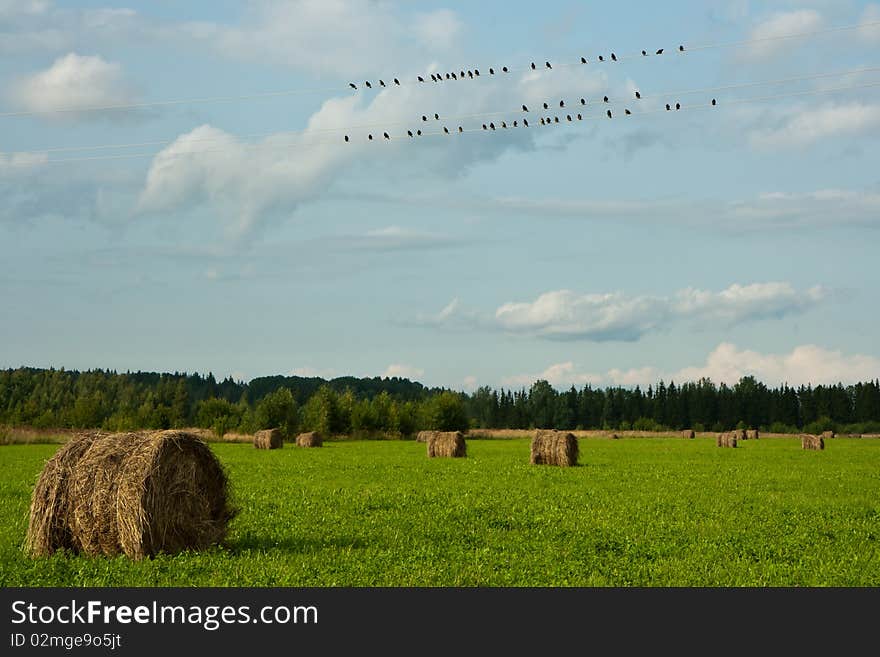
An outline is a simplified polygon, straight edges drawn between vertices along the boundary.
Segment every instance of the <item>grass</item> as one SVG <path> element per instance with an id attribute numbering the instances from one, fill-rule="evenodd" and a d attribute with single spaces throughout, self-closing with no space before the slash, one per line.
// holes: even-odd
<path id="1" fill-rule="evenodd" d="M 68 555 L 30 561 L 21 551 L 31 490 L 43 463 L 57 447 L 50 445 L 11 445 L 0 449 L 0 586 L 661 586 L 880 586 L 880 441 L 838 439 L 830 441 L 825 452 L 803 452 L 797 438 L 750 441 L 735 450 L 716 449 L 712 440 L 653 439 L 581 441 L 581 467 L 568 469 L 528 466 L 528 440 L 469 441 L 467 460 L 427 460 L 424 445 L 407 442 L 334 442 L 313 450 L 258 451 L 246 445 L 212 444 L 229 473 L 240 514 L 233 522 L 227 546 L 198 554 L 163 556 L 135 564 L 124 557 L 91 559 Z"/>

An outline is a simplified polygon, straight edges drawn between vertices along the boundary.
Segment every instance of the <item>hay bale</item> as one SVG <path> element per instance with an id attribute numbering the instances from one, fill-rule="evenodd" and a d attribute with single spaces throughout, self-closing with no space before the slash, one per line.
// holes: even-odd
<path id="1" fill-rule="evenodd" d="M 695 439 L 696 435 L 694 431 L 689 429 L 690 430 L 685 430 L 681 433 L 682 438 L 689 439 Z"/>
<path id="2" fill-rule="evenodd" d="M 280 429 L 271 429 L 259 431 L 254 434 L 253 443 L 256 449 L 272 450 L 283 448 L 283 437 Z"/>
<path id="3" fill-rule="evenodd" d="M 619 440 L 620 438 L 620 436 L 616 433 L 612 433 L 607 437 L 612 440 Z"/>
<path id="4" fill-rule="evenodd" d="M 802 449 L 807 450 L 821 451 L 825 449 L 825 445 L 823 436 L 818 436 L 807 434 L 801 434 Z"/>
<path id="5" fill-rule="evenodd" d="M 432 436 L 435 432 L 431 431 L 420 431 L 417 435 L 416 442 L 423 443 L 427 444 Z"/>
<path id="6" fill-rule="evenodd" d="M 746 433 L 746 438 L 749 440 L 758 440 L 759 438 L 759 431 L 756 429 L 752 430 L 748 430 Z"/>
<path id="7" fill-rule="evenodd" d="M 731 433 L 734 439 L 738 441 L 743 441 L 748 440 L 748 435 L 746 429 L 734 429 Z"/>
<path id="8" fill-rule="evenodd" d="M 194 435 L 176 431 L 117 434 L 85 434 L 72 439 L 47 462 L 38 480 L 33 494 L 25 548 L 32 557 L 47 556 L 63 549 L 92 556 L 125 554 L 134 560 L 164 552 L 169 553 L 206 548 L 223 540 L 230 520 L 235 514 L 229 503 L 227 478 L 220 463 L 206 444 Z"/>
<path id="9" fill-rule="evenodd" d="M 718 435 L 716 439 L 716 446 L 724 448 L 736 448 L 738 443 L 738 432 L 726 432 Z"/>
<path id="10" fill-rule="evenodd" d="M 832 439 L 836 438 L 836 433 L 833 431 L 824 431 L 821 437 L 826 440 Z"/>
<path id="11" fill-rule="evenodd" d="M 552 430 L 537 430 L 531 442 L 530 463 L 534 465 L 549 465 L 565 467 L 577 466 L 579 454 L 579 446 L 577 438 L 571 433 Z M 612 434 L 612 438 L 617 438 L 616 434 Z"/>
<path id="12" fill-rule="evenodd" d="M 304 448 L 313 448 L 322 447 L 323 443 L 322 436 L 316 432 L 309 432 L 298 435 L 296 441 L 296 446 Z"/>
<path id="13" fill-rule="evenodd" d="M 457 431 L 455 432 L 432 432 L 427 443 L 427 454 L 429 458 L 462 458 L 466 457 L 466 442 L 462 432 Z"/>

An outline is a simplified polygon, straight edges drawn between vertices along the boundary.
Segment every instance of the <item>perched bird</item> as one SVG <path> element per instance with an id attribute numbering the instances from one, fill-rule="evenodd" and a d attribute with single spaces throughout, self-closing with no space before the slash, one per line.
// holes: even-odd
<path id="1" fill-rule="evenodd" d="M 613 116 L 611 110 L 608 110 L 607 113 L 607 115 L 609 119 L 614 117 Z"/>
<path id="2" fill-rule="evenodd" d="M 625 109 L 625 114 L 627 115 L 631 115 L 632 113 L 629 109 Z"/>
<path id="3" fill-rule="evenodd" d="M 418 81 L 424 84 L 425 80 L 422 76 L 418 76 Z"/>
<path id="4" fill-rule="evenodd" d="M 598 59 L 600 62 L 604 62 L 604 58 L 601 54 L 600 56 L 599 54 Z"/>
<path id="5" fill-rule="evenodd" d="M 422 117 L 422 121 L 425 122 L 428 120 L 426 115 L 423 115 Z"/>
<path id="6" fill-rule="evenodd" d="M 434 117 L 436 118 L 434 119 L 439 121 L 439 114 L 437 113 L 435 113 Z"/>
<path id="7" fill-rule="evenodd" d="M 606 96 L 604 96 L 603 100 L 605 103 L 609 103 L 609 98 L 606 94 Z"/>
<path id="8" fill-rule="evenodd" d="M 507 125 L 506 122 L 502 121 L 502 125 L 501 123 L 503 129 L 507 129 Z"/>
<path id="9" fill-rule="evenodd" d="M 400 85 L 400 81 L 396 78 L 394 80 L 394 84 L 399 86 Z"/>
<path id="10" fill-rule="evenodd" d="M 468 71 L 468 75 L 469 79 L 473 79 L 474 76 L 472 71 Z"/>
<path id="11" fill-rule="evenodd" d="M 681 108 L 681 107 L 680 103 L 676 103 L 676 110 L 680 110 Z"/>
<path id="12" fill-rule="evenodd" d="M 353 83 L 349 83 L 349 85 L 352 89 L 357 90 L 357 86 Z"/>
<path id="13" fill-rule="evenodd" d="M 369 81 L 366 81 L 365 84 L 366 87 L 371 89 L 372 87 L 372 86 Z"/>
<path id="14" fill-rule="evenodd" d="M 542 118 L 540 118 L 540 123 L 541 125 L 545 125 L 545 120 L 542 116 Z"/>
<path id="15" fill-rule="evenodd" d="M 643 56 L 647 56 L 648 54 L 646 50 L 643 50 L 641 51 Z"/>
<path id="16" fill-rule="evenodd" d="M 504 73 L 508 73 L 509 70 L 508 67 L 504 66 L 502 69 L 502 70 Z"/>
<path id="17" fill-rule="evenodd" d="M 460 77 L 463 78 L 465 77 L 465 73 L 464 71 L 460 71 Z"/>
<path id="18" fill-rule="evenodd" d="M 615 53 L 611 53 L 611 59 L 616 62 L 617 60 L 616 54 Z"/>
<path id="19" fill-rule="evenodd" d="M 526 104 L 522 105 L 522 110 L 523 112 L 527 112 L 529 111 L 526 105 L 524 105 Z"/>
<path id="20" fill-rule="evenodd" d="M 370 134 L 369 133 L 368 138 L 371 142 L 373 139 L 373 138 L 372 134 Z"/>
<path id="21" fill-rule="evenodd" d="M 435 82 L 437 81 L 436 76 L 433 74 L 430 75 L 432 81 Z"/>
<path id="22" fill-rule="evenodd" d="M 582 106 L 586 106 L 587 102 L 586 99 L 582 98 L 581 97 L 581 101 L 580 101 Z"/>
<path id="23" fill-rule="evenodd" d="M 578 114 L 577 116 L 577 120 L 580 121 L 582 121 L 582 117 L 583 118 L 581 114 Z"/>
<path id="24" fill-rule="evenodd" d="M 572 122 L 572 117 L 571 115 L 567 115 L 567 120 L 568 122 Z"/>
<path id="25" fill-rule="evenodd" d="M 478 69 L 475 69 L 474 71 L 474 75 L 477 77 L 481 76 L 480 75 L 480 73 Z"/>
<path id="26" fill-rule="evenodd" d="M 494 131 L 496 128 L 494 123 L 490 123 L 490 129 Z"/>
<path id="27" fill-rule="evenodd" d="M 380 79 L 379 82 L 381 87 L 386 87 L 386 85 L 383 80 Z"/>
<path id="28" fill-rule="evenodd" d="M 518 126 L 518 121 L 516 120 L 514 120 L 513 125 L 514 128 L 517 128 Z"/>
<path id="29" fill-rule="evenodd" d="M 488 126 L 484 123 L 483 125 L 482 123 L 482 129 L 484 130 L 488 130 Z"/>
<path id="30" fill-rule="evenodd" d="M 463 133 L 463 127 L 461 126 L 459 126 L 458 131 L 460 134 Z"/>
<path id="31" fill-rule="evenodd" d="M 636 99 L 641 99 L 641 95 L 639 91 L 636 91 L 635 94 Z"/>
<path id="32" fill-rule="evenodd" d="M 444 133 L 448 135 L 449 133 L 449 132 L 448 128 L 444 126 L 443 131 L 444 129 Z"/>
<path id="33" fill-rule="evenodd" d="M 587 59 L 585 57 L 581 57 L 581 64 L 587 64 Z"/>
<path id="34" fill-rule="evenodd" d="M 716 106 L 717 104 L 717 103 L 716 99 L 712 99 L 712 106 Z"/>
<path id="35" fill-rule="evenodd" d="M 386 140 L 390 140 L 391 139 L 390 135 L 386 132 L 384 132 L 383 135 Z"/>
<path id="36" fill-rule="evenodd" d="M 529 124 L 527 119 L 524 119 L 523 122 L 524 127 L 529 127 Z"/>
<path id="37" fill-rule="evenodd" d="M 544 104 L 543 102 L 543 106 L 545 110 L 549 109 L 549 104 L 545 102 Z"/>
<path id="38" fill-rule="evenodd" d="M 414 138 L 412 137 L 414 136 L 411 130 L 408 130 L 407 133 L 410 138 Z"/>
<path id="39" fill-rule="evenodd" d="M 551 63 L 548 61 L 544 63 L 547 69 L 552 69 Z"/>
<path id="40" fill-rule="evenodd" d="M 670 104 L 666 104 L 666 111 L 670 111 L 671 109 L 671 108 Z"/>
<path id="41" fill-rule="evenodd" d="M 558 116 L 554 117 L 554 122 L 558 124 L 560 121 Z"/>
<path id="42" fill-rule="evenodd" d="M 490 68 L 489 71 L 490 75 L 494 75 L 495 73 L 493 68 Z"/>
<path id="43" fill-rule="evenodd" d="M 560 108 L 564 108 L 565 106 L 564 100 L 561 100 L 559 104 Z"/>
<path id="44" fill-rule="evenodd" d="M 350 140 L 349 136 L 347 134 L 344 138 L 344 139 L 347 144 Z"/>
<path id="45" fill-rule="evenodd" d="M 453 71 L 452 76 L 453 80 L 457 80 L 457 77 L 455 73 Z M 463 78 L 463 75 L 462 76 Z"/>
<path id="46" fill-rule="evenodd" d="M 536 70 L 536 65 L 533 61 L 531 64 L 531 68 L 532 70 Z"/>
<path id="47" fill-rule="evenodd" d="M 682 45 L 679 46 L 679 51 L 681 52 L 685 52 L 685 47 Z"/>
<path id="48" fill-rule="evenodd" d="M 664 51 L 662 48 L 657 50 L 656 55 L 662 55 Z"/>
<path id="49" fill-rule="evenodd" d="M 446 73 L 446 80 L 449 80 L 450 78 L 450 74 L 448 73 Z"/>
<path id="50" fill-rule="evenodd" d="M 417 136 L 422 136 L 422 132 L 421 130 L 417 130 Z"/>

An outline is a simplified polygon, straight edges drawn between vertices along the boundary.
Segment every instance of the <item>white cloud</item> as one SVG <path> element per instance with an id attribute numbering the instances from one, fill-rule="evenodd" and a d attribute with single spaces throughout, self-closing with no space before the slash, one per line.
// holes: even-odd
<path id="1" fill-rule="evenodd" d="M 789 35 L 813 32 L 822 28 L 824 21 L 822 16 L 818 11 L 810 9 L 803 9 L 794 11 L 777 13 L 755 27 L 749 37 L 750 41 L 760 41 L 749 46 L 748 55 L 754 58 L 765 58 L 783 50 L 791 50 L 792 40 L 784 39 L 774 40 Z"/>
<path id="2" fill-rule="evenodd" d="M 330 380 L 337 377 L 337 372 L 332 369 L 322 369 L 309 366 L 305 366 L 303 367 L 295 368 L 288 373 L 289 376 L 296 376 L 306 378 L 320 378 Z"/>
<path id="3" fill-rule="evenodd" d="M 471 392 L 477 389 L 478 385 L 478 380 L 476 376 L 470 375 L 464 378 L 463 383 L 463 389 L 466 391 Z"/>
<path id="4" fill-rule="evenodd" d="M 0 18 L 6 18 L 18 16 L 31 16 L 45 14 L 50 8 L 50 3 L 46 0 L 0 0 Z"/>
<path id="5" fill-rule="evenodd" d="M 424 376 L 424 370 L 409 365 L 401 364 L 390 364 L 382 375 L 383 378 L 400 378 L 414 380 Z"/>
<path id="6" fill-rule="evenodd" d="M 880 4 L 869 4 L 865 9 L 861 17 L 860 24 L 862 26 L 858 33 L 860 38 L 864 41 L 870 44 L 875 44 L 880 43 Z"/>
<path id="7" fill-rule="evenodd" d="M 722 343 L 708 355 L 704 364 L 670 372 L 664 372 L 653 366 L 625 370 L 613 369 L 604 374 L 581 373 L 573 362 L 553 365 L 540 374 L 504 377 L 501 385 L 527 387 L 540 378 L 561 389 L 573 385 L 605 385 L 631 387 L 652 385 L 662 380 L 680 383 L 695 382 L 705 377 L 716 383 L 736 384 L 743 376 L 751 376 L 768 385 L 845 384 L 880 378 L 880 358 L 866 355 L 847 355 L 840 351 L 826 349 L 813 345 L 802 345 L 785 354 L 764 354 L 756 351 L 740 349 L 734 344 Z"/>
<path id="8" fill-rule="evenodd" d="M 41 113 L 54 117 L 72 116 L 83 109 L 126 104 L 132 102 L 132 94 L 125 81 L 121 66 L 108 62 L 97 56 L 82 56 L 75 53 L 70 53 L 57 59 L 50 68 L 22 79 L 12 85 L 9 95 L 12 103 L 23 110 Z M 62 109 L 65 113 L 57 114 L 52 111 Z"/>
<path id="9" fill-rule="evenodd" d="M 420 42 L 436 50 L 448 50 L 455 45 L 463 27 L 462 23 L 455 12 L 447 9 L 442 9 L 427 13 L 421 14 L 415 17 L 413 28 Z"/>
<path id="10" fill-rule="evenodd" d="M 835 137 L 858 135 L 874 128 L 880 124 L 880 105 L 851 102 L 852 103 L 827 104 L 821 107 L 802 109 L 774 128 L 755 130 L 750 135 L 751 144 L 756 147 L 765 149 L 770 148 L 807 146 L 823 139 Z"/>

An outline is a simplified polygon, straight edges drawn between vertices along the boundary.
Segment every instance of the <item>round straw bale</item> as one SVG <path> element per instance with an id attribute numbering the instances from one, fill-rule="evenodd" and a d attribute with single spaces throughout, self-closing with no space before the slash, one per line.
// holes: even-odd
<path id="1" fill-rule="evenodd" d="M 531 443 L 530 456 L 530 463 L 534 465 L 551 465 L 565 467 L 577 466 L 579 454 L 579 446 L 577 438 L 571 433 L 552 430 L 537 430 Z"/>
<path id="2" fill-rule="evenodd" d="M 836 437 L 836 433 L 833 431 L 824 431 L 821 437 L 824 439 L 833 439 Z"/>
<path id="3" fill-rule="evenodd" d="M 296 440 L 297 447 L 312 448 L 322 447 L 323 443 L 323 440 L 320 434 L 316 432 L 307 432 L 299 435 Z"/>
<path id="4" fill-rule="evenodd" d="M 682 438 L 689 439 L 695 439 L 696 435 L 694 431 L 689 429 L 688 430 L 684 430 L 681 434 Z"/>
<path id="5" fill-rule="evenodd" d="M 755 429 L 751 430 L 748 430 L 747 433 L 746 438 L 750 440 L 758 440 L 759 438 L 759 430 Z"/>
<path id="6" fill-rule="evenodd" d="M 26 547 L 31 556 L 45 556 L 62 549 L 93 555 L 126 555 L 136 560 L 162 552 L 175 553 L 190 549 L 203 549 L 222 541 L 234 512 L 229 505 L 228 484 L 223 468 L 208 446 L 196 436 L 184 432 L 166 431 L 102 435 L 88 434 L 74 439 L 48 461 L 37 483 L 32 502 Z"/>
<path id="7" fill-rule="evenodd" d="M 417 435 L 416 442 L 421 443 L 428 443 L 431 436 L 436 432 L 430 431 L 420 431 Z"/>
<path id="8" fill-rule="evenodd" d="M 463 433 L 458 431 L 454 432 L 441 432 L 431 432 L 427 445 L 427 454 L 429 458 L 465 458 L 467 454 L 466 442 Z"/>
<path id="9" fill-rule="evenodd" d="M 271 450 L 283 448 L 283 436 L 280 429 L 275 428 L 255 432 L 253 441 L 254 447 L 258 449 Z"/>

